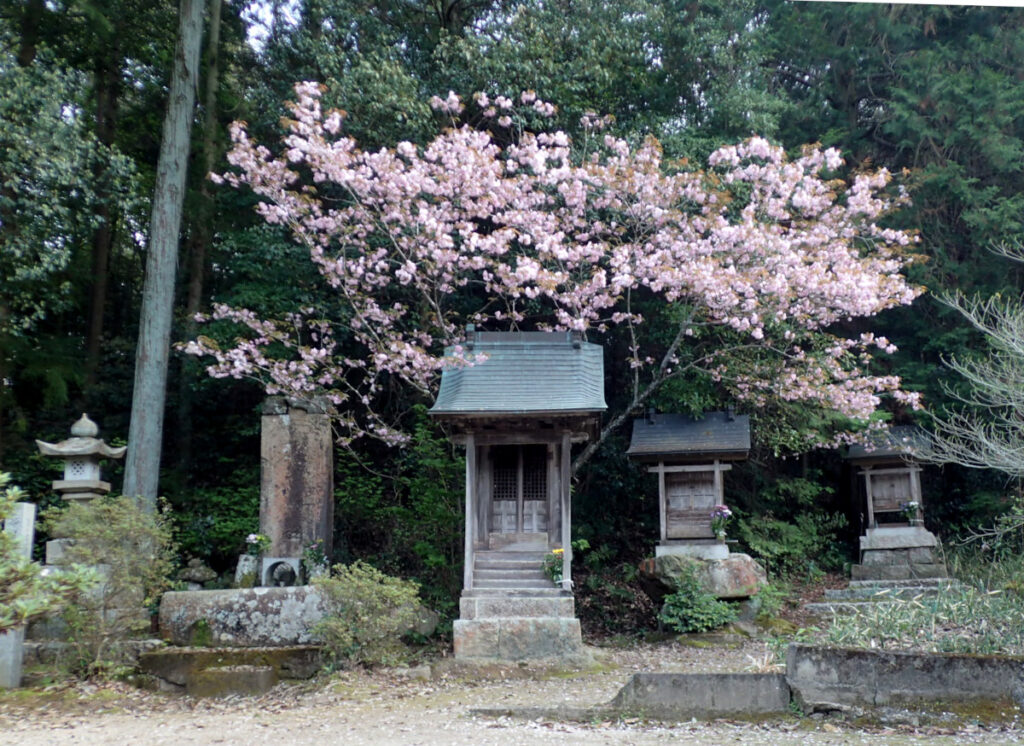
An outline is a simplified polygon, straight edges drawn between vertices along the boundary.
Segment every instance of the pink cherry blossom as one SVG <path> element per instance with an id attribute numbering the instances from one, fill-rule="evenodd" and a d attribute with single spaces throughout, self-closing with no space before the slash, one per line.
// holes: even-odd
<path id="1" fill-rule="evenodd" d="M 373 402 L 387 379 L 397 378 L 430 393 L 443 366 L 474 364 L 467 356 L 443 357 L 443 347 L 461 344 L 467 320 L 491 330 L 529 324 L 539 328 L 579 330 L 595 337 L 616 326 L 629 332 L 634 408 L 673 376 L 704 370 L 736 396 L 756 406 L 774 398 L 829 408 L 866 421 L 888 393 L 916 407 L 916 397 L 901 391 L 898 377 L 870 375 L 871 350 L 895 351 L 891 341 L 868 334 L 850 340 L 834 333 L 835 324 L 910 302 L 921 292 L 903 277 L 914 235 L 881 227 L 878 221 L 906 198 L 890 190 L 887 171 L 857 173 L 847 184 L 833 178 L 842 165 L 838 152 L 809 147 L 796 159 L 760 137 L 716 150 L 703 171 L 667 163 L 653 138 L 635 146 L 601 129 L 611 122 L 588 113 L 587 131 L 578 143 L 562 132 L 525 132 L 509 145 L 467 125 L 450 126 L 422 147 L 404 141 L 394 148 L 368 152 L 340 133 L 340 115 L 320 111 L 320 85 L 301 83 L 279 155 L 251 141 L 243 124 L 232 126 L 231 171 L 217 178 L 260 195 L 259 213 L 270 223 L 288 226 L 349 313 L 346 332 L 363 350 L 355 360 L 339 354 L 334 329 L 309 308 L 278 321 L 262 320 L 244 309 L 216 308 L 212 316 L 236 322 L 246 335 L 226 350 L 204 337 L 188 344 L 185 351 L 212 356 L 211 375 L 258 378 L 270 391 L 301 395 L 326 390 L 338 407 L 345 438 L 368 434 L 394 441 L 401 435 L 360 403 Z M 655 340 L 631 301 L 640 292 L 687 310 L 669 342 Z M 467 105 L 504 112 L 497 123 L 507 129 L 515 117 L 555 112 L 530 90 L 515 102 L 479 94 Z M 694 362 L 679 354 L 689 339 L 714 333 L 722 339 L 721 350 Z M 456 116 L 467 104 L 453 92 L 430 100 L 435 109 Z M 468 318 L 455 313 L 455 300 L 471 293 L 480 303 Z M 744 366 L 723 363 L 742 350 L 762 352 Z M 286 349 L 287 359 L 273 359 L 270 349 Z"/>

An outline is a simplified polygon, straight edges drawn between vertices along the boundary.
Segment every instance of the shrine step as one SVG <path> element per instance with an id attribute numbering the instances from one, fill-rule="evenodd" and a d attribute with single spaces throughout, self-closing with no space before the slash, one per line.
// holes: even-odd
<path id="1" fill-rule="evenodd" d="M 487 562 L 528 562 L 539 564 L 543 562 L 548 553 L 543 551 L 536 551 L 494 550 L 481 550 L 476 552 L 475 558 L 477 563 L 482 561 Z"/>
<path id="2" fill-rule="evenodd" d="M 534 564 L 532 567 L 518 568 L 495 568 L 491 567 L 485 568 L 477 567 L 474 572 L 474 580 L 513 580 L 517 579 L 532 580 L 550 580 L 543 570 Z"/>
<path id="3" fill-rule="evenodd" d="M 885 580 L 852 580 L 848 583 L 850 588 L 895 588 L 908 586 L 927 587 L 938 587 L 947 588 L 957 584 L 957 580 L 946 577 L 941 578 L 920 578 Z"/>
<path id="4" fill-rule="evenodd" d="M 470 590 L 463 590 L 462 597 L 507 597 L 516 598 L 539 597 L 572 596 L 571 594 L 558 587 L 552 585 L 547 588 L 529 589 L 474 588 Z"/>
<path id="5" fill-rule="evenodd" d="M 920 597 L 933 597 L 949 587 L 949 585 L 938 585 L 905 584 L 895 587 L 887 587 L 883 585 L 875 585 L 851 587 L 844 589 L 829 589 L 824 592 L 825 601 L 853 601 L 858 600 L 871 601 L 908 600 Z"/>
<path id="6" fill-rule="evenodd" d="M 803 610 L 811 614 L 843 614 L 854 613 L 858 611 L 890 607 L 896 604 L 905 603 L 904 599 L 890 599 L 886 601 L 833 601 L 813 602 L 802 605 Z"/>
<path id="7" fill-rule="evenodd" d="M 477 596 L 464 594 L 460 600 L 460 618 L 464 620 L 490 618 L 542 618 L 561 617 L 570 618 L 574 617 L 574 598 L 570 595 L 521 596 L 514 595 Z"/>
<path id="8" fill-rule="evenodd" d="M 553 587 L 552 581 L 545 577 L 537 578 L 511 578 L 503 579 L 481 578 L 474 576 L 474 589 L 516 589 L 527 590 L 540 589 L 538 590 L 548 589 Z"/>

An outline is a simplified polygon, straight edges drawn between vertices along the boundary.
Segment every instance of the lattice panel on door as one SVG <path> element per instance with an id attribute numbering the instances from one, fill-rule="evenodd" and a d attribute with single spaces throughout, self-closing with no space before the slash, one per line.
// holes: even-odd
<path id="1" fill-rule="evenodd" d="M 496 446 L 491 449 L 493 479 L 492 490 L 491 531 L 498 533 L 514 533 L 517 529 L 517 488 L 519 455 L 516 446 Z"/>
<path id="2" fill-rule="evenodd" d="M 547 447 L 543 445 L 522 446 L 523 460 L 523 521 L 522 532 L 547 532 L 548 502 L 548 470 Z"/>
<path id="3" fill-rule="evenodd" d="M 493 490 L 492 494 L 495 501 L 515 501 L 517 497 L 517 484 L 518 456 L 517 449 L 513 446 L 497 446 L 492 449 L 493 467 Z"/>
<path id="4" fill-rule="evenodd" d="M 701 472 L 678 472 L 665 474 L 665 478 L 667 521 L 666 530 L 668 538 L 706 538 L 712 536 L 710 513 L 715 506 L 717 497 L 715 492 L 713 471 Z"/>

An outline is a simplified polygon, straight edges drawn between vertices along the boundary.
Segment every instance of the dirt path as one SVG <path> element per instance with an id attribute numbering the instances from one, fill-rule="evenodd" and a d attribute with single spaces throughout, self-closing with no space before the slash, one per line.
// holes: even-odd
<path id="1" fill-rule="evenodd" d="M 473 708 L 570 705 L 579 708 L 608 702 L 634 671 L 741 671 L 762 666 L 768 653 L 763 643 L 750 642 L 736 648 L 698 649 L 672 643 L 598 652 L 599 669 L 581 673 L 540 673 L 517 667 L 490 670 L 474 677 L 453 668 L 426 681 L 416 677 L 426 671 L 347 672 L 305 684 L 282 684 L 263 697 L 202 700 L 143 692 L 124 685 L 91 685 L 13 692 L 0 696 L 0 744 L 31 746 L 57 744 L 115 744 L 123 746 L 158 744 L 297 744 L 471 744 L 475 746 L 521 744 L 823 744 L 1020 744 L 1024 738 L 1020 721 L 1011 729 L 916 727 L 910 722 L 860 731 L 839 722 L 809 719 L 781 721 L 768 724 L 728 722 L 665 724 L 628 720 L 580 724 L 473 716 Z"/>

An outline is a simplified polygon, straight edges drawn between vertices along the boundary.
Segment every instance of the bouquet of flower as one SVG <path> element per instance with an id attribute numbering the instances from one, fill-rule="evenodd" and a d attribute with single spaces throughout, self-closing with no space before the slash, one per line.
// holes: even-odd
<path id="1" fill-rule="evenodd" d="M 917 501 L 908 501 L 901 504 L 900 508 L 905 518 L 909 521 L 911 521 L 918 517 L 918 515 L 920 508 L 920 503 Z"/>
<path id="2" fill-rule="evenodd" d="M 718 505 L 711 511 L 711 528 L 717 539 L 721 540 L 725 539 L 727 526 L 732 517 L 732 512 L 726 505 Z"/>
<path id="3" fill-rule="evenodd" d="M 259 533 L 251 533 L 246 538 L 246 542 L 249 553 L 257 556 L 261 555 L 269 549 L 271 545 L 271 539 L 266 535 Z"/>
<path id="4" fill-rule="evenodd" d="M 564 549 L 560 548 L 556 548 L 546 555 L 544 562 L 544 572 L 553 582 L 557 584 L 561 582 L 563 578 L 563 561 Z"/>

